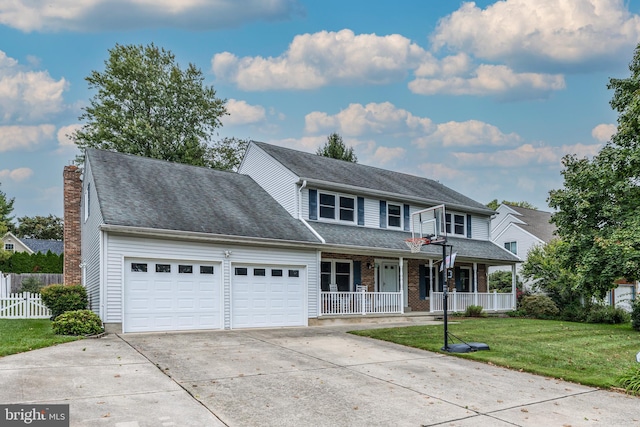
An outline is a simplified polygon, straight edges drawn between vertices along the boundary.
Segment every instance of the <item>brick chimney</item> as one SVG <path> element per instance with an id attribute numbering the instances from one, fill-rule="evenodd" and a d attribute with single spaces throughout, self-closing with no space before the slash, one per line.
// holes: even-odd
<path id="1" fill-rule="evenodd" d="M 81 205 L 82 189 L 81 170 L 76 166 L 65 166 L 63 174 L 64 220 L 64 230 L 63 234 L 64 242 L 64 285 L 81 284 L 82 279 L 81 268 Z"/>

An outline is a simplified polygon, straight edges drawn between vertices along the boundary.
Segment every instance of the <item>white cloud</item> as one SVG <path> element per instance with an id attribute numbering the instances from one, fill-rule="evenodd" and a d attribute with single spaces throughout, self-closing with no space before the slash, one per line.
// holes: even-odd
<path id="1" fill-rule="evenodd" d="M 591 134 L 593 138 L 601 142 L 606 142 L 610 141 L 611 137 L 615 134 L 617 130 L 617 126 L 613 124 L 600 124 L 593 128 Z"/>
<path id="2" fill-rule="evenodd" d="M 417 68 L 421 64 L 433 60 L 430 54 L 407 38 L 397 34 L 382 36 L 371 34 L 355 35 L 352 30 L 345 29 L 337 32 L 322 31 L 317 33 L 299 35 L 294 38 L 286 52 L 277 57 L 246 57 L 240 58 L 228 52 L 216 54 L 212 59 L 212 69 L 218 78 L 233 82 L 242 90 L 296 89 L 313 89 L 332 84 L 382 84 L 403 79 L 407 76 L 408 70 Z"/>
<path id="3" fill-rule="evenodd" d="M 504 99 L 537 98 L 546 96 L 551 91 L 565 89 L 564 76 L 556 74 L 522 73 L 517 73 L 505 65 L 490 65 L 484 64 L 477 67 L 470 76 L 460 76 L 444 74 L 442 78 L 418 78 L 408 84 L 409 88 L 413 93 L 425 95 L 445 94 L 456 95 L 470 95 L 483 96 L 492 95 Z"/>
<path id="4" fill-rule="evenodd" d="M 406 153 L 406 149 L 402 147 L 389 147 L 381 146 L 376 148 L 371 159 L 371 163 L 381 166 L 387 165 L 393 163 L 397 160 L 402 159 Z"/>
<path id="5" fill-rule="evenodd" d="M 536 146 L 529 144 L 524 144 L 514 149 L 492 152 L 472 153 L 462 152 L 452 153 L 459 165 L 466 166 L 500 167 L 503 168 L 519 168 L 528 166 L 559 165 L 563 156 L 567 154 L 575 154 L 579 157 L 591 157 L 598 153 L 601 146 L 600 144 L 590 145 L 581 144 L 569 145 L 558 147 L 542 145 Z"/>
<path id="6" fill-rule="evenodd" d="M 587 63 L 601 63 L 607 59 L 619 61 L 620 52 L 629 52 L 640 38 L 640 16 L 629 13 L 624 0 L 506 0 L 496 2 L 482 9 L 471 2 L 464 3 L 459 9 L 441 20 L 431 38 L 435 50 L 444 47 L 473 54 L 477 58 L 514 64 L 525 64 L 532 69 L 543 69 L 550 64 L 575 66 Z"/>
<path id="7" fill-rule="evenodd" d="M 36 126 L 0 126 L 0 152 L 16 150 L 29 150 L 35 147 L 45 140 L 52 138 L 55 132 L 55 126 L 50 124 L 45 124 Z"/>
<path id="8" fill-rule="evenodd" d="M 497 127 L 477 120 L 471 120 L 463 122 L 457 122 L 451 121 L 446 123 L 438 124 L 434 132 L 428 135 L 414 141 L 416 145 L 423 148 L 436 143 L 441 144 L 446 147 L 457 146 L 497 146 L 514 145 L 521 141 L 521 137 L 515 133 L 505 134 Z"/>
<path id="9" fill-rule="evenodd" d="M 358 104 L 351 104 L 345 109 L 334 115 L 329 115 L 323 112 L 313 112 L 306 115 L 305 120 L 305 131 L 310 133 L 325 132 L 337 132 L 343 135 L 354 136 L 383 134 L 402 135 L 420 135 L 432 129 L 432 123 L 430 119 L 415 116 L 406 110 L 395 107 L 392 103 L 386 102 L 382 103 L 370 103 L 366 105 Z"/>
<path id="10" fill-rule="evenodd" d="M 0 170 L 0 178 L 8 178 L 16 182 L 21 182 L 26 180 L 33 175 L 33 170 L 29 168 L 24 167 L 11 170 L 8 169 Z"/>
<path id="11" fill-rule="evenodd" d="M 225 126 L 241 125 L 261 122 L 265 120 L 266 116 L 265 108 L 258 105 L 251 105 L 246 102 L 241 100 L 229 99 L 226 104 L 226 107 L 229 114 L 222 117 L 222 121 Z"/>
<path id="12" fill-rule="evenodd" d="M 302 8 L 297 0 L 250 0 L 238 1 L 216 0 L 26 0 L 14 0 L 0 4 L 0 23 L 26 32 L 37 31 L 58 31 L 62 30 L 85 31 L 136 29 L 143 28 L 180 28 L 201 30 L 237 27 L 253 21 L 276 21 L 289 19 L 302 13 Z"/>
<path id="13" fill-rule="evenodd" d="M 60 112 L 64 108 L 63 99 L 63 93 L 68 84 L 64 78 L 56 81 L 45 71 L 30 71 L 19 65 L 17 61 L 7 56 L 5 52 L 0 51 L 0 121 L 7 121 L 12 120 L 20 122 L 40 119 L 54 113 Z"/>
<path id="14" fill-rule="evenodd" d="M 82 124 L 70 124 L 72 125 L 64 126 L 59 128 L 56 134 L 58 143 L 58 148 L 57 152 L 62 153 L 68 151 L 72 151 L 78 149 L 75 143 L 71 137 L 75 132 L 82 129 Z"/>
<path id="15" fill-rule="evenodd" d="M 465 174 L 461 169 L 449 167 L 442 163 L 423 163 L 418 166 L 421 176 L 431 179 L 444 182 L 446 186 L 446 182 L 458 179 L 465 177 Z M 419 175 L 418 173 L 414 173 L 414 175 Z"/>

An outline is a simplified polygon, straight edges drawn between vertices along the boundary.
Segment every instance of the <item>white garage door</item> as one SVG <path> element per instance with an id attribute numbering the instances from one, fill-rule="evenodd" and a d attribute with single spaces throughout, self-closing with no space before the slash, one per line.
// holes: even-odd
<path id="1" fill-rule="evenodd" d="M 232 269 L 232 328 L 295 326 L 303 326 L 307 324 L 305 311 L 306 301 L 305 291 L 306 283 L 306 268 L 276 265 L 270 266 L 240 265 L 233 264 Z"/>
<path id="2" fill-rule="evenodd" d="M 220 267 L 216 265 L 197 262 L 180 261 L 125 259 L 124 309 L 124 332 L 212 329 L 222 328 L 221 317 Z"/>

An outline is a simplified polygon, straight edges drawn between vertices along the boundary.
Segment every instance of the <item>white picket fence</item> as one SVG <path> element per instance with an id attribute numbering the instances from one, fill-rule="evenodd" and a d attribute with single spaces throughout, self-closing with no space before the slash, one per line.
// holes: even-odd
<path id="1" fill-rule="evenodd" d="M 47 318 L 51 318 L 51 312 L 43 303 L 39 293 L 34 293 L 25 292 L 10 294 L 5 297 L 0 297 L 0 318 L 11 319 L 26 319 Z"/>

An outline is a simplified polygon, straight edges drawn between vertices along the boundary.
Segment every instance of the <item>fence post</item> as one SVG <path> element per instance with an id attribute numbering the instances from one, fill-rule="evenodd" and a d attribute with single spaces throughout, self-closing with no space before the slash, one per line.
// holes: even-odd
<path id="1" fill-rule="evenodd" d="M 456 289 L 454 288 L 452 292 L 453 296 L 453 308 L 452 310 L 454 313 L 457 312 L 457 298 Z"/>
<path id="2" fill-rule="evenodd" d="M 494 290 L 494 311 L 497 311 L 498 309 L 498 299 L 497 290 Z"/>

